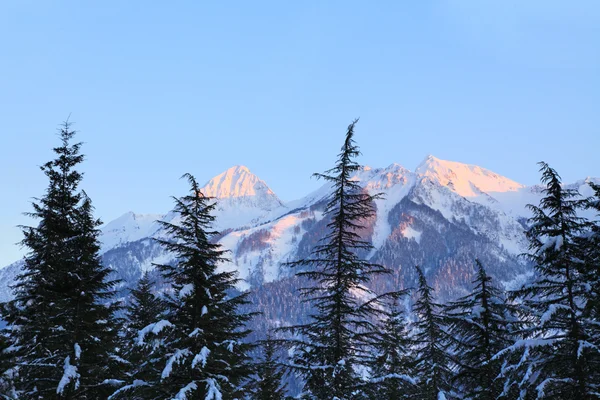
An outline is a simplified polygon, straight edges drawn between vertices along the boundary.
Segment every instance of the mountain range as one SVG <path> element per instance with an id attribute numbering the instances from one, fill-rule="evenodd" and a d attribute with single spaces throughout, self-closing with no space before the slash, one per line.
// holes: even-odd
<path id="1" fill-rule="evenodd" d="M 479 258 L 492 275 L 508 288 L 517 286 L 532 274 L 532 269 L 520 255 L 528 250 L 524 233 L 529 215 L 526 204 L 538 204 L 543 193 L 541 185 L 526 186 L 478 166 L 442 160 L 429 155 L 413 172 L 396 163 L 382 169 L 365 167 L 353 177 L 369 193 L 382 193 L 383 197 L 375 202 L 376 216 L 366 221 L 361 235 L 373 244 L 374 249 L 363 256 L 393 270 L 392 276 L 378 278 L 371 285 L 378 291 L 410 287 L 415 283 L 414 265 L 421 265 L 440 299 L 454 298 L 469 289 L 474 273 L 474 259 Z M 223 269 L 238 271 L 242 280 L 239 290 L 252 289 L 255 303 L 265 313 L 264 321 L 272 325 L 288 319 L 298 319 L 302 308 L 294 292 L 298 284 L 294 271 L 282 264 L 308 254 L 326 232 L 324 208 L 331 187 L 327 184 L 298 200 L 284 203 L 263 181 L 244 166 L 235 166 L 209 180 L 201 189 L 204 194 L 215 198 L 217 203 L 215 228 L 221 233 L 217 239 L 229 252 L 229 260 L 222 265 Z M 102 259 L 121 281 L 122 296 L 148 270 L 162 285 L 166 285 L 154 271 L 153 263 L 169 263 L 175 260 L 152 239 L 166 236 L 156 220 L 177 222 L 177 216 L 171 212 L 153 215 L 143 215 L 129 212 L 101 227 Z M 23 265 L 20 261 L 0 269 L 0 301 L 12 298 L 10 286 Z M 589 181 L 600 183 L 599 178 L 588 178 L 565 186 L 579 190 L 582 195 L 590 195 Z"/>

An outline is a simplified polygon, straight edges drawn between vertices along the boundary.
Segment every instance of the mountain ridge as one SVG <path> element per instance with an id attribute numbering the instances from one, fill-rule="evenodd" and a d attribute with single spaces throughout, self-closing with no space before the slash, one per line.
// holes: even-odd
<path id="1" fill-rule="evenodd" d="M 507 284 L 529 272 L 528 267 L 516 256 L 526 250 L 526 240 L 523 233 L 528 215 L 525 204 L 536 204 L 541 196 L 540 187 L 523 185 L 479 166 L 442 160 L 429 156 L 412 172 L 396 162 L 384 168 L 364 167 L 353 176 L 364 189 L 372 193 L 384 192 L 383 198 L 375 202 L 377 213 L 373 219 L 365 222 L 364 237 L 373 243 L 375 249 L 365 257 L 388 266 L 398 274 L 403 285 L 409 285 L 415 263 L 421 265 L 427 270 L 433 285 L 439 288 L 441 296 L 452 297 L 463 292 L 470 282 L 473 258 L 478 257 L 489 263 L 491 273 Z M 286 261 L 307 255 L 325 232 L 324 205 L 331 186 L 327 183 L 301 199 L 288 202 L 281 201 L 265 182 L 244 166 L 235 166 L 208 180 L 202 188 L 203 193 L 216 198 L 216 229 L 222 232 L 219 242 L 230 251 L 230 260 L 222 265 L 222 269 L 238 271 L 243 280 L 240 289 L 255 287 L 286 279 L 295 273 L 282 265 Z M 102 255 L 104 261 L 124 281 L 123 288 L 133 285 L 143 271 L 151 270 L 154 262 L 168 263 L 173 259 L 151 239 L 165 236 L 155 219 L 164 219 L 177 224 L 178 217 L 172 213 L 143 215 L 129 212 L 101 227 Z M 19 262 L 0 270 L 0 298 L 10 298 L 9 286 L 20 268 Z M 587 181 L 600 181 L 596 178 L 588 178 L 571 184 L 584 192 Z M 374 283 L 385 287 L 386 282 Z"/>

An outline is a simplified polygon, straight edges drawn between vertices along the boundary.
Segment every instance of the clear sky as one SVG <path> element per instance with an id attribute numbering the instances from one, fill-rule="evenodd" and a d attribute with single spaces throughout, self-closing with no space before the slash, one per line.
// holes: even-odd
<path id="1" fill-rule="evenodd" d="M 16 225 L 29 222 L 20 213 L 30 210 L 29 199 L 43 194 L 47 180 L 37 167 L 52 158 L 51 147 L 58 143 L 54 130 L 70 113 L 87 156 L 83 187 L 93 199 L 99 217 L 107 222 L 130 210 L 141 213 L 163 213 L 171 208 L 170 196 L 183 194 L 187 186 L 178 177 L 189 171 L 203 182 L 231 166 L 242 163 L 267 182 L 284 201 L 294 199 L 321 185 L 309 176 L 332 165 L 349 121 L 360 116 L 356 137 L 363 152 L 362 162 L 379 168 L 397 162 L 412 170 L 429 153 L 439 158 L 477 164 L 528 185 L 538 182 L 536 162 L 545 159 L 569 181 L 600 174 L 600 3 L 596 0 L 564 0 L 300 1 L 52 1 L 7 0 L 0 3 L 0 265 L 17 259 L 21 251 L 13 244 L 22 238 Z"/>

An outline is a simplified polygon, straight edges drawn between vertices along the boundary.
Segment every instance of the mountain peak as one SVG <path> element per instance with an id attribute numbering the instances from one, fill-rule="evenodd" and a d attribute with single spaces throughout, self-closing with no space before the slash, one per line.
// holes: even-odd
<path id="1" fill-rule="evenodd" d="M 427 178 L 449 188 L 460 195 L 466 197 L 473 197 L 486 193 L 516 191 L 525 186 L 510 179 L 476 165 L 467 164 L 451 161 L 442 160 L 431 155 L 428 155 L 415 171 L 417 175 Z"/>
<path id="2" fill-rule="evenodd" d="M 246 166 L 241 165 L 237 165 L 230 168 L 208 181 L 201 190 L 204 195 L 220 199 L 241 197 L 256 196 L 261 194 L 274 195 L 274 194 L 265 182 L 252 173 Z"/>

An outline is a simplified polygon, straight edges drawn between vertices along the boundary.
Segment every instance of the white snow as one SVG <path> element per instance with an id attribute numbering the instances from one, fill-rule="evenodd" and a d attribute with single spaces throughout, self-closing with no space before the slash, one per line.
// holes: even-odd
<path id="1" fill-rule="evenodd" d="M 205 399 L 206 400 L 222 400 L 222 395 L 220 391 L 220 387 L 216 380 L 212 378 L 208 378 L 206 381 L 206 385 L 207 393 Z"/>
<path id="2" fill-rule="evenodd" d="M 74 346 L 75 355 L 75 359 L 80 359 L 81 353 L 81 348 L 79 344 L 77 343 L 75 343 Z"/>
<path id="3" fill-rule="evenodd" d="M 200 328 L 196 328 L 187 336 L 191 337 L 195 337 L 199 335 L 202 331 Z"/>
<path id="4" fill-rule="evenodd" d="M 156 221 L 162 219 L 163 216 L 158 214 L 136 214 L 132 212 L 128 212 L 120 217 L 108 223 L 101 227 L 101 233 L 100 240 L 102 244 L 102 252 L 106 251 L 123 244 L 139 240 L 153 235 L 160 227 Z"/>
<path id="5" fill-rule="evenodd" d="M 220 240 L 220 244 L 224 247 L 236 252 L 240 243 L 246 238 L 253 234 L 265 229 L 269 232 L 268 237 L 263 244 L 267 251 L 261 249 L 249 251 L 238 258 L 233 258 L 228 262 L 222 264 L 220 268 L 227 271 L 234 270 L 238 271 L 242 279 L 248 279 L 250 272 L 254 270 L 259 263 L 263 269 L 265 282 L 270 282 L 279 278 L 280 274 L 280 263 L 292 258 L 296 249 L 297 243 L 305 232 L 301 225 L 304 219 L 297 214 L 290 214 L 276 220 L 268 224 L 254 228 L 232 232 Z M 312 215 L 317 219 L 321 219 L 321 213 L 313 213 Z"/>
<path id="6" fill-rule="evenodd" d="M 208 348 L 204 346 L 201 350 L 194 358 L 191 365 L 192 369 L 199 363 L 202 365 L 202 369 L 206 366 L 208 355 L 209 357 L 210 351 Z"/>
<path id="7" fill-rule="evenodd" d="M 173 365 L 178 363 L 183 358 L 191 354 L 188 349 L 177 349 L 174 353 L 168 360 L 166 365 L 161 374 L 161 379 L 165 379 L 169 377 L 172 371 Z"/>
<path id="8" fill-rule="evenodd" d="M 164 329 L 167 327 L 172 327 L 173 324 L 166 320 L 160 320 L 160 321 L 150 324 L 143 328 L 138 332 L 137 345 L 144 345 L 145 341 L 145 337 L 150 333 L 155 335 L 160 333 Z"/>
<path id="9" fill-rule="evenodd" d="M 376 220 L 372 242 L 375 250 L 380 248 L 391 233 L 392 229 L 388 221 L 389 213 L 394 206 L 407 196 L 416 182 L 415 175 L 403 167 L 397 164 L 393 164 L 384 169 L 369 169 L 361 174 L 359 174 L 360 181 L 365 182 L 365 185 L 370 194 L 383 193 L 383 198 L 375 201 L 377 212 Z"/>
<path id="10" fill-rule="evenodd" d="M 191 382 L 181 389 L 174 398 L 173 400 L 184 400 L 188 399 L 188 394 L 192 394 L 190 393 L 197 389 L 197 385 L 196 382 Z"/>
<path id="11" fill-rule="evenodd" d="M 77 370 L 76 366 L 70 364 L 70 356 L 67 356 L 64 361 L 63 374 L 59 383 L 57 387 L 56 394 L 63 394 L 65 387 L 73 381 L 74 381 L 74 385 L 75 389 L 79 389 L 79 378 L 80 376 Z"/>
<path id="12" fill-rule="evenodd" d="M 526 204 L 537 204 L 542 195 L 540 186 L 527 187 L 486 169 L 473 165 L 441 160 L 430 156 L 413 172 L 395 163 L 385 168 L 364 168 L 353 177 L 371 193 L 383 192 L 386 199 L 376 200 L 377 212 L 372 239 L 375 249 L 380 248 L 398 226 L 389 226 L 389 212 L 412 191 L 417 194 L 414 200 L 439 211 L 446 219 L 462 221 L 474 231 L 485 236 L 505 250 L 498 257 L 521 254 L 527 250 L 522 226 L 517 219 L 530 216 L 530 211 L 525 208 Z M 262 270 L 265 282 L 276 280 L 290 273 L 289 269 L 281 269 L 279 264 L 294 258 L 304 232 L 303 224 L 310 220 L 321 221 L 323 212 L 309 208 L 330 195 L 331 184 L 326 183 L 310 194 L 296 201 L 282 202 L 267 184 L 243 166 L 235 166 L 209 180 L 202 190 L 205 194 L 216 197 L 217 201 L 215 230 L 234 229 L 220 240 L 223 247 L 233 251 L 231 262 L 222 264 L 219 269 L 239 272 L 241 280 L 238 289 L 249 289 L 248 279 Z M 153 214 L 142 215 L 129 212 L 102 227 L 102 252 L 129 242 L 148 238 L 141 243 L 149 245 L 152 237 L 166 237 L 155 220 L 163 220 L 178 224 L 178 217 L 172 212 L 165 215 Z M 270 235 L 260 249 L 249 251 L 242 256 L 235 258 L 236 249 L 244 239 L 259 230 L 266 230 Z M 133 265 L 138 265 L 143 272 L 153 269 L 153 263 L 165 264 L 173 261 L 173 255 L 163 251 L 138 261 L 134 255 L 129 255 Z M 497 221 L 496 225 L 482 226 L 480 221 L 472 216 L 475 205 L 489 213 L 489 219 Z M 410 223 L 399 231 L 403 236 L 419 243 L 422 233 Z M 588 181 L 600 182 L 592 178 L 564 186 L 577 189 L 584 195 L 591 195 L 591 189 L 587 186 Z M 11 298 L 11 292 L 7 287 L 15 278 L 5 275 L 0 297 Z M 515 286 L 524 276 L 519 276 L 506 284 Z M 185 295 L 190 288 L 185 288 L 180 294 Z M 554 242 L 555 249 L 562 244 Z"/>
<path id="13" fill-rule="evenodd" d="M 179 292 L 178 295 L 180 298 L 183 298 L 190 295 L 192 293 L 194 286 L 193 284 L 187 284 L 183 286 Z"/>
<path id="14" fill-rule="evenodd" d="M 205 196 L 217 198 L 246 197 L 267 196 L 275 196 L 274 192 L 261 180 L 249 170 L 246 166 L 239 165 L 230 168 L 222 173 L 209 180 L 203 187 L 201 191 Z"/>
<path id="15" fill-rule="evenodd" d="M 542 326 L 549 322 L 554 315 L 554 314 L 560 310 L 563 310 L 570 311 L 570 309 L 568 306 L 560 304 L 551 304 L 546 312 L 545 311 L 541 317 L 540 322 Z"/>
<path id="16" fill-rule="evenodd" d="M 484 193 L 488 194 L 498 192 L 512 192 L 517 191 L 525 186 L 493 172 L 475 165 L 472 165 L 456 162 L 441 160 L 430 155 L 418 166 L 415 172 L 420 176 L 427 177 L 437 182 L 443 186 L 449 187 L 456 193 L 464 197 L 477 197 Z"/>
<path id="17" fill-rule="evenodd" d="M 252 173 L 244 166 L 234 166 L 208 181 L 200 190 L 204 195 L 215 198 L 217 206 L 215 212 L 216 219 L 214 227 L 220 230 L 255 225 L 262 220 L 268 220 L 274 213 L 280 215 L 284 213 L 286 209 L 284 204 L 268 186 L 265 182 Z"/>
<path id="18" fill-rule="evenodd" d="M 403 236 L 408 239 L 413 239 L 418 243 L 420 243 L 421 236 L 422 232 L 418 231 L 409 225 L 407 225 L 402 231 Z"/>
<path id="19" fill-rule="evenodd" d="M 132 384 L 128 385 L 122 387 L 116 391 L 110 396 L 109 395 L 108 400 L 111 400 L 115 398 L 119 398 L 121 393 L 123 393 L 132 389 L 136 387 L 142 386 L 146 386 L 149 384 L 142 380 L 134 380 Z"/>

